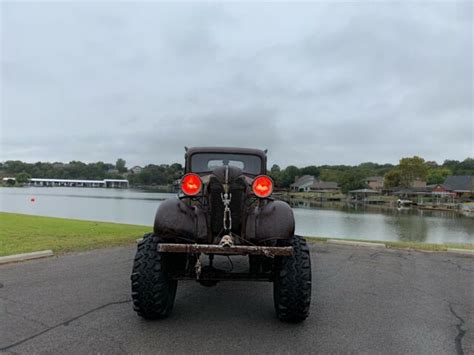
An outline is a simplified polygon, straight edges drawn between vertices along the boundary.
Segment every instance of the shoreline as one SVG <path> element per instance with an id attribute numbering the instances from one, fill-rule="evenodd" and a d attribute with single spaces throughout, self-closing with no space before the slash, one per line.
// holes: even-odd
<path id="1" fill-rule="evenodd" d="M 288 203 L 291 207 L 302 208 L 318 208 L 340 210 L 346 208 L 353 210 L 378 211 L 386 211 L 388 212 L 409 210 L 414 211 L 444 212 L 451 213 L 461 216 L 474 217 L 474 207 L 467 208 L 464 206 L 474 206 L 474 202 L 459 203 L 457 208 L 446 208 L 443 204 L 437 205 L 426 204 L 422 205 L 414 204 L 407 206 L 399 206 L 394 203 L 367 203 L 362 201 L 344 200 L 325 200 L 307 197 L 290 198 L 281 194 L 280 199 Z"/>
<path id="2" fill-rule="evenodd" d="M 152 227 L 147 226 L 82 220 L 39 216 L 4 212 L 0 212 L 0 223 L 2 227 L 0 231 L 0 239 L 1 243 L 0 256 L 4 256 L 50 249 L 56 254 L 112 247 L 132 244 L 145 233 L 151 231 Z M 340 240 L 367 243 L 383 243 L 388 248 L 433 251 L 449 251 L 447 249 L 474 250 L 474 243 L 445 243 L 439 244 L 415 242 L 368 240 L 349 238 L 340 238 L 313 236 L 304 236 L 312 243 L 326 243 L 330 240 Z"/>

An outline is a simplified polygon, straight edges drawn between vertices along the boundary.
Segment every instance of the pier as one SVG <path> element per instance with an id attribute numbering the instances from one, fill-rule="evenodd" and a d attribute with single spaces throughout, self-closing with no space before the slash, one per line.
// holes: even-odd
<path id="1" fill-rule="evenodd" d="M 28 185 L 32 186 L 51 187 L 88 187 L 123 188 L 129 188 L 129 181 L 125 179 L 115 179 L 93 180 L 71 179 L 61 179 L 39 178 L 32 178 L 28 180 Z"/>

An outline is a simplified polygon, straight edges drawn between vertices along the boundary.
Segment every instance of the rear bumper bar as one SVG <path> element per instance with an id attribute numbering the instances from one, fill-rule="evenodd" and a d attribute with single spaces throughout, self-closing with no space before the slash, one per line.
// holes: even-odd
<path id="1" fill-rule="evenodd" d="M 277 256 L 291 256 L 295 253 L 292 247 L 279 247 L 257 246 L 245 246 L 239 245 L 227 247 L 224 247 L 220 245 L 198 244 L 184 244 L 162 243 L 158 245 L 158 252 L 179 253 L 204 253 L 209 254 L 232 255 L 262 255 L 270 257 Z"/>

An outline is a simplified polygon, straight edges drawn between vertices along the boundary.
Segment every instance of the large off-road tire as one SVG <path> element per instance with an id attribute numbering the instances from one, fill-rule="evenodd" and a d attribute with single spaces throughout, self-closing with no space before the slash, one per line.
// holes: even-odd
<path id="1" fill-rule="evenodd" d="M 274 296 L 274 303 L 277 317 L 282 321 L 291 322 L 300 322 L 306 319 L 309 314 L 311 299 L 311 265 L 309 249 L 304 238 L 295 235 L 289 243 L 294 249 L 294 256 L 280 257 L 276 258 L 275 263 Z"/>
<path id="2" fill-rule="evenodd" d="M 165 253 L 158 253 L 157 248 L 159 241 L 159 237 L 152 233 L 144 235 L 142 240 L 138 244 L 131 277 L 132 297 L 134 308 L 138 315 L 147 319 L 158 319 L 167 317 L 171 312 L 174 304 L 177 287 L 177 281 L 171 278 L 171 272 L 177 258 Z"/>

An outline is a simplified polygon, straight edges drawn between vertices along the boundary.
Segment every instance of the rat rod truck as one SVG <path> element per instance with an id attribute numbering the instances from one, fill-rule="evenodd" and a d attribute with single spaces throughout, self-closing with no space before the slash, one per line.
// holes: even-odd
<path id="1" fill-rule="evenodd" d="M 294 235 L 295 223 L 292 210 L 287 203 L 272 199 L 273 181 L 267 174 L 266 161 L 266 151 L 242 148 L 195 148 L 186 148 L 185 159 L 185 173 L 180 182 L 180 192 L 177 197 L 166 200 L 159 205 L 155 218 L 153 233 L 146 234 L 138 244 L 131 277 L 132 295 L 135 312 L 147 319 L 166 318 L 172 310 L 176 294 L 178 280 L 195 280 L 205 286 L 212 286 L 222 280 L 273 281 L 274 304 L 277 316 L 281 321 L 296 322 L 302 321 L 308 316 L 311 298 L 311 270 L 309 249 L 303 237 Z M 248 270 L 241 272 L 220 269 L 214 266 L 214 255 L 227 256 L 233 268 L 230 256 L 237 255 L 248 256 Z"/>

